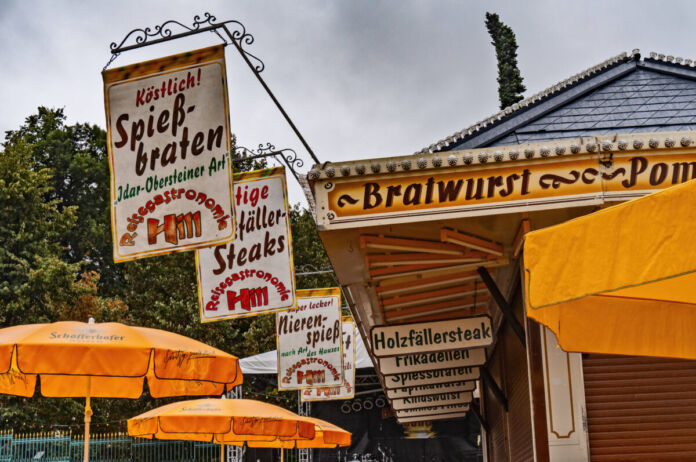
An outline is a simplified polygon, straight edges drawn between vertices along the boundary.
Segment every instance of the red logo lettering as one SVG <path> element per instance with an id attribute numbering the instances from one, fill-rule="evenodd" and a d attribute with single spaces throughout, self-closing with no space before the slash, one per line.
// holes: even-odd
<path id="1" fill-rule="evenodd" d="M 248 289 L 241 289 L 238 296 L 236 291 L 227 291 L 228 309 L 231 311 L 236 309 L 237 303 L 240 303 L 240 308 L 248 311 L 252 308 L 264 306 L 268 304 L 268 290 L 266 286 L 262 288 Z"/>
<path id="2" fill-rule="evenodd" d="M 176 245 L 180 239 L 188 239 L 201 236 L 201 214 L 199 210 L 198 212 L 176 215 L 173 214 L 165 216 L 162 224 L 156 219 L 147 219 L 148 233 L 148 244 L 152 245 L 157 243 L 157 237 L 160 233 L 164 233 L 165 241 L 171 244 Z"/>

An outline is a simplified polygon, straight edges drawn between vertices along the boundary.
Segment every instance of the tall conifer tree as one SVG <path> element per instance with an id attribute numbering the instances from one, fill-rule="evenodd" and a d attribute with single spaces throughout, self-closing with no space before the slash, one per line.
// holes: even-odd
<path id="1" fill-rule="evenodd" d="M 517 45 L 515 35 L 511 28 L 502 22 L 501 22 L 498 14 L 487 12 L 485 23 L 495 49 L 498 65 L 498 88 L 500 108 L 503 109 L 523 99 L 522 93 L 526 90 L 517 63 Z"/>

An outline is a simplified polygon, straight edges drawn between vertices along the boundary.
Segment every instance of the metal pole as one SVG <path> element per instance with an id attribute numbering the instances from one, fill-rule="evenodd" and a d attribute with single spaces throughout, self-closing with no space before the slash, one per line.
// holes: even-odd
<path id="1" fill-rule="evenodd" d="M 523 327 L 514 315 L 512 308 L 500 291 L 497 285 L 486 268 L 480 266 L 477 270 L 487 288 L 493 297 L 497 305 L 501 311 L 506 322 L 508 322 L 513 331 L 514 332 L 524 348 L 526 348 L 525 332 Z"/>
<path id="2" fill-rule="evenodd" d="M 239 44 L 234 38 L 227 26 L 223 24 L 223 28 L 239 53 L 247 64 L 250 69 L 255 76 L 286 120 L 305 148 L 316 164 L 320 163 L 315 154 L 288 115 L 266 83 L 249 59 Z"/>
<path id="3" fill-rule="evenodd" d="M 91 417 L 93 413 L 91 407 L 90 399 L 91 389 L 91 376 L 87 376 L 87 384 L 86 401 L 84 421 L 85 425 L 84 455 L 83 460 L 85 462 L 89 462 L 89 437 L 90 429 Z"/>

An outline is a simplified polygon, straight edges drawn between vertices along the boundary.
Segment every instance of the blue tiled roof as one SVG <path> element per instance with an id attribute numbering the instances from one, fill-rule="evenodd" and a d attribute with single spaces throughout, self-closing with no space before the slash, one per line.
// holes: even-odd
<path id="1" fill-rule="evenodd" d="M 437 152 L 500 145 L 521 144 L 554 140 L 622 133 L 680 131 L 696 130 L 696 67 L 692 67 L 692 62 L 661 55 L 651 54 L 651 58 L 641 60 L 639 52 L 635 49 L 632 55 L 623 54 L 610 59 L 538 94 L 478 124 L 463 130 L 424 149 L 420 152 Z"/>
<path id="2" fill-rule="evenodd" d="M 696 130 L 696 81 L 648 70 L 637 66 L 635 71 L 628 74 L 517 129 L 491 144 L 504 145 L 545 141 L 555 139 L 574 138 L 582 136 L 593 136 L 619 132 L 623 133 Z"/>

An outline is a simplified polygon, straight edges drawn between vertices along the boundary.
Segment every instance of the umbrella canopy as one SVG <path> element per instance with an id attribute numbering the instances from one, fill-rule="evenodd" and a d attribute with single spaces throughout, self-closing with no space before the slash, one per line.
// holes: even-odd
<path id="1" fill-rule="evenodd" d="M 322 420 L 298 415 L 281 407 L 258 401 L 242 399 L 200 399 L 169 404 L 152 410 L 128 420 L 128 434 L 135 437 L 203 441 L 209 441 L 224 445 L 241 445 L 246 444 L 251 447 L 272 448 L 331 448 L 350 445 L 351 434 L 341 428 Z"/>
<path id="2" fill-rule="evenodd" d="M 0 393 L 27 396 L 33 396 L 37 377 L 41 377 L 41 394 L 48 397 L 87 397 L 136 398 L 142 394 L 145 378 L 152 397 L 219 395 L 243 382 L 243 377 L 236 357 L 197 341 L 180 335 L 155 329 L 128 326 L 118 323 L 106 323 L 94 324 L 68 321 L 49 324 L 22 325 L 0 329 Z"/>
<path id="3" fill-rule="evenodd" d="M 239 368 L 237 358 L 222 351 L 181 335 L 155 329 L 128 326 L 118 323 L 95 324 L 91 319 L 89 323 L 67 321 L 50 324 L 22 325 L 0 329 L 0 393 L 24 396 L 33 396 L 38 378 L 41 382 L 41 395 L 49 397 L 86 397 L 85 418 L 84 462 L 89 460 L 89 429 L 92 413 L 90 402 L 91 397 L 136 398 L 142 394 L 146 378 L 152 397 L 219 395 L 243 382 L 243 376 Z"/>
<path id="4" fill-rule="evenodd" d="M 295 443 L 297 448 L 330 448 L 350 446 L 351 442 L 351 433 L 337 426 L 325 421 L 316 418 L 306 417 L 311 421 L 315 423 L 316 434 L 314 439 L 310 440 L 299 440 Z"/>
<path id="5" fill-rule="evenodd" d="M 288 439 L 311 439 L 315 437 L 315 425 L 307 419 L 280 407 L 263 402 L 244 399 L 199 399 L 173 403 L 157 408 L 128 420 L 128 434 L 135 437 L 183 440 L 206 441 L 222 444 L 228 441 L 274 441 L 281 438 Z"/>
<path id="6" fill-rule="evenodd" d="M 351 446 L 351 433 L 337 426 L 325 421 L 316 418 L 308 417 L 302 417 L 315 424 L 315 434 L 314 438 L 308 439 L 287 439 L 282 437 L 267 441 L 257 440 L 248 441 L 241 438 L 237 440 L 229 436 L 224 437 L 224 444 L 240 446 L 246 444 L 250 447 L 259 448 L 276 448 L 291 449 L 296 448 L 300 449 L 307 448 L 327 448 L 331 449 L 339 447 Z"/>
<path id="7" fill-rule="evenodd" d="M 567 351 L 696 359 L 696 244 L 696 181 L 692 181 L 558 225 L 526 234 L 524 249 L 525 299 L 528 316 L 549 327 L 557 336 L 560 347 Z"/>

